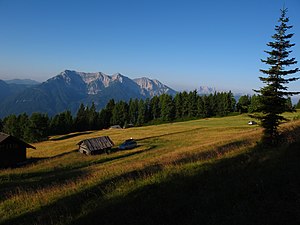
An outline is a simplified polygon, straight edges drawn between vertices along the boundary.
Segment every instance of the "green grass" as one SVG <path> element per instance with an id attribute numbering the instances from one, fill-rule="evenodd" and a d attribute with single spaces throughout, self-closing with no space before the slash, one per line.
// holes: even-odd
<path id="1" fill-rule="evenodd" d="M 246 125 L 249 118 L 245 114 L 223 118 L 215 118 L 133 128 L 122 130 L 109 130 L 71 134 L 53 137 L 48 141 L 36 144 L 37 150 L 28 150 L 28 157 L 33 162 L 23 167 L 0 170 L 0 224 L 6 224 L 300 224 L 300 170 L 299 133 L 300 121 L 294 121 L 281 125 L 291 143 L 276 149 L 260 149 L 255 145 L 261 135 L 261 127 Z M 76 151 L 79 140 L 102 135 L 109 135 L 116 145 L 131 137 L 138 140 L 138 147 L 132 150 L 118 151 L 108 155 L 85 156 Z M 299 116 L 299 112 L 285 115 L 291 119 Z"/>

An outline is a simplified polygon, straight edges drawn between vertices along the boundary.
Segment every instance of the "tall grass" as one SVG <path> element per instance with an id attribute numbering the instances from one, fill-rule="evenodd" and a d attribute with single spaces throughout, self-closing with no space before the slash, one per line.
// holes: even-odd
<path id="1" fill-rule="evenodd" d="M 187 204 L 196 204 L 187 193 L 191 190 L 194 194 L 200 198 L 200 193 L 193 189 L 193 183 L 198 182 L 204 185 L 207 178 L 209 185 L 205 188 L 213 188 L 219 178 L 214 176 L 222 175 L 222 170 L 227 171 L 224 180 L 220 179 L 220 183 L 239 182 L 238 168 L 246 169 L 247 165 L 252 165 L 257 156 L 252 153 L 261 135 L 261 127 L 247 125 L 248 117 L 240 115 L 226 118 L 216 118 L 134 128 L 123 130 L 107 130 L 55 137 L 48 141 L 36 144 L 37 150 L 28 150 L 28 157 L 32 163 L 20 168 L 0 170 L 0 221 L 4 224 L 53 224 L 84 223 L 88 221 L 97 224 L 123 224 L 148 224 L 140 216 L 135 215 L 136 211 L 146 213 L 152 206 L 158 215 L 149 214 L 157 218 L 148 219 L 149 224 L 175 224 L 180 221 L 174 213 L 181 204 L 185 207 L 190 208 Z M 138 140 L 138 147 L 132 150 L 122 151 L 116 151 L 109 155 L 86 156 L 78 153 L 76 144 L 79 140 L 108 134 L 117 146 L 124 140 L 132 137 Z M 283 129 L 290 129 L 289 134 L 300 126 L 299 120 L 282 126 Z M 270 156 L 266 153 L 258 160 L 265 160 Z M 169 221 L 165 217 L 169 213 L 174 218 Z M 290 142 L 296 142 L 297 131 Z M 180 193 L 187 192 L 176 199 L 176 192 Z M 228 171 L 234 171 L 234 175 L 231 179 Z M 193 212 L 189 213 L 183 210 L 186 216 L 192 216 Z M 163 210 L 167 214 L 162 216 L 158 210 Z M 188 224 L 196 224 L 192 217 Z M 172 198 L 176 203 L 172 209 Z M 118 215 L 124 220 L 117 220 Z M 208 197 L 212 198 L 213 190 Z M 127 217 L 125 212 L 131 213 Z M 163 221 L 158 222 L 160 216 Z M 228 162 L 238 163 L 232 165 Z M 292 119 L 296 115 L 290 115 Z"/>

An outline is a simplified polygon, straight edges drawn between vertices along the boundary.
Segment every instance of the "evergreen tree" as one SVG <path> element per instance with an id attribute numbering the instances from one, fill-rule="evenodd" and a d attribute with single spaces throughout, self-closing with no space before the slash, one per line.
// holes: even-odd
<path id="1" fill-rule="evenodd" d="M 216 115 L 215 112 L 215 101 L 216 103 L 215 99 L 215 95 L 211 94 L 207 95 L 209 96 L 205 96 L 204 100 L 205 106 L 205 114 L 206 116 L 204 117 L 211 117 Z"/>
<path id="2" fill-rule="evenodd" d="M 96 107 L 94 103 L 95 102 L 93 102 L 87 113 L 88 118 L 86 119 L 88 119 L 87 123 L 88 121 L 88 126 L 89 130 L 96 130 L 98 127 L 98 113 L 96 111 Z"/>
<path id="3" fill-rule="evenodd" d="M 0 132 L 2 132 L 3 128 L 3 122 L 1 118 L 0 119 Z"/>
<path id="4" fill-rule="evenodd" d="M 18 124 L 19 126 L 18 120 L 16 115 L 12 114 L 4 118 L 3 125 L 3 132 L 7 133 L 8 134 L 16 137 L 21 138 L 20 135 L 19 128 Z"/>
<path id="5" fill-rule="evenodd" d="M 142 125 L 145 123 L 145 117 L 146 111 L 145 104 L 143 100 L 144 99 L 140 99 L 139 101 L 138 108 L 138 112 L 137 125 L 141 126 Z"/>
<path id="6" fill-rule="evenodd" d="M 175 109 L 173 100 L 171 95 L 164 94 L 160 96 L 161 106 L 161 117 L 162 121 L 170 122 L 171 121 L 175 118 Z"/>
<path id="7" fill-rule="evenodd" d="M 182 93 L 180 92 L 176 94 L 174 98 L 175 106 L 175 119 L 180 119 L 182 118 L 183 110 L 183 102 Z"/>
<path id="8" fill-rule="evenodd" d="M 227 96 L 227 94 L 222 92 L 220 93 L 215 93 L 214 96 L 214 105 L 216 105 L 214 112 L 215 115 L 220 116 L 225 116 L 227 112 L 226 111 L 228 107 Z"/>
<path id="9" fill-rule="evenodd" d="M 197 97 L 198 95 L 196 90 L 192 91 L 188 94 L 188 116 L 189 118 L 193 118 L 196 117 L 197 113 Z"/>
<path id="10" fill-rule="evenodd" d="M 240 113 L 247 113 L 248 111 L 248 109 L 251 103 L 251 99 L 249 95 L 244 95 L 240 97 L 237 104 L 237 111 Z"/>
<path id="11" fill-rule="evenodd" d="M 18 124 L 17 125 L 19 130 L 18 135 L 18 137 L 22 139 L 27 140 L 26 135 L 28 132 L 29 127 L 30 125 L 30 121 L 29 116 L 25 113 L 21 114 L 17 117 Z"/>
<path id="12" fill-rule="evenodd" d="M 65 134 L 69 133 L 73 131 L 73 120 L 70 110 L 63 112 L 56 115 L 51 119 L 50 124 L 50 129 L 49 133 L 54 135 L 57 134 Z"/>
<path id="13" fill-rule="evenodd" d="M 110 122 L 111 116 L 109 111 L 105 108 L 100 111 L 98 121 L 99 125 L 99 129 L 106 129 L 110 127 Z"/>
<path id="14" fill-rule="evenodd" d="M 233 94 L 230 90 L 227 94 L 226 98 L 227 96 L 227 99 L 226 100 L 228 104 L 227 103 L 228 108 L 226 108 L 227 112 L 235 112 L 236 110 L 236 99 L 235 99 Z M 228 115 L 227 113 L 226 115 Z"/>
<path id="15" fill-rule="evenodd" d="M 116 103 L 114 108 L 112 112 L 112 119 L 111 117 L 112 124 L 117 125 L 124 126 L 124 124 L 128 122 L 128 104 L 126 102 L 122 101 Z"/>
<path id="16" fill-rule="evenodd" d="M 217 92 L 214 92 L 214 94 L 210 94 L 209 97 L 210 102 L 211 114 L 210 116 L 216 116 L 218 109 L 218 101 Z"/>
<path id="17" fill-rule="evenodd" d="M 88 129 L 88 115 L 87 111 L 88 111 L 84 105 L 82 102 L 77 112 L 75 120 L 75 130 L 78 131 L 84 131 Z"/>
<path id="18" fill-rule="evenodd" d="M 204 98 L 203 96 L 199 96 L 197 100 L 197 116 L 200 118 L 205 118 L 205 109 Z"/>
<path id="19" fill-rule="evenodd" d="M 129 104 L 129 123 L 134 124 L 138 123 L 137 122 L 138 114 L 138 99 L 130 99 Z"/>
<path id="20" fill-rule="evenodd" d="M 121 114 L 120 106 L 119 102 L 117 102 L 114 107 L 112 111 L 111 123 L 114 125 L 119 125 L 121 126 L 120 122 L 121 118 L 120 112 Z"/>
<path id="21" fill-rule="evenodd" d="M 203 96 L 202 97 L 202 101 L 203 99 L 202 104 L 203 104 L 202 111 L 203 109 L 202 113 L 203 117 L 204 118 L 212 116 L 210 102 L 209 96 L 205 95 Z"/>
<path id="22" fill-rule="evenodd" d="M 65 122 L 66 129 L 65 127 L 65 129 L 67 133 L 73 132 L 74 130 L 74 122 L 72 114 L 70 110 L 68 110 L 64 112 Z"/>
<path id="23" fill-rule="evenodd" d="M 254 94 L 250 99 L 250 105 L 248 107 L 248 111 L 249 113 L 260 112 L 261 110 L 261 97 L 260 95 L 256 95 Z"/>
<path id="24" fill-rule="evenodd" d="M 296 104 L 296 109 L 300 109 L 300 100 L 299 98 L 297 105 Z"/>
<path id="25" fill-rule="evenodd" d="M 148 98 L 146 98 L 144 104 L 145 102 L 145 123 L 146 123 L 152 120 L 153 118 L 152 114 L 152 110 L 150 102 L 150 99 Z"/>
<path id="26" fill-rule="evenodd" d="M 161 115 L 161 113 L 160 100 L 158 96 L 154 96 L 150 101 L 150 104 L 151 112 L 153 120 L 159 119 Z"/>
<path id="27" fill-rule="evenodd" d="M 49 126 L 49 119 L 47 115 L 45 114 L 37 113 L 33 113 L 30 118 L 29 123 L 29 125 L 26 130 L 24 134 L 24 138 L 26 141 L 33 142 L 38 142 L 44 140 L 46 140 L 48 136 Z"/>
<path id="28" fill-rule="evenodd" d="M 110 99 L 106 106 L 106 115 L 108 120 L 109 118 L 109 121 L 106 121 L 110 124 L 108 125 L 114 125 L 111 120 L 112 116 L 112 113 L 115 106 L 115 102 L 114 99 Z"/>
<path id="29" fill-rule="evenodd" d="M 286 109 L 285 111 L 290 112 L 291 112 L 295 111 L 295 107 L 294 109 L 292 102 L 291 97 L 288 97 L 286 100 L 286 105 L 285 103 Z"/>
<path id="30" fill-rule="evenodd" d="M 50 131 L 49 130 L 50 135 L 61 134 L 63 134 L 60 124 L 60 114 L 55 115 L 53 118 L 51 118 L 49 127 Z"/>
<path id="31" fill-rule="evenodd" d="M 265 60 L 261 61 L 270 66 L 268 70 L 260 69 L 261 72 L 267 76 L 265 77 L 259 77 L 262 82 L 267 85 L 256 91 L 261 94 L 261 109 L 264 115 L 255 117 L 261 120 L 261 124 L 264 129 L 263 143 L 272 145 L 277 143 L 279 135 L 278 130 L 279 123 L 286 119 L 281 115 L 286 109 L 286 99 L 285 97 L 294 95 L 300 92 L 288 92 L 286 84 L 293 81 L 295 81 L 299 78 L 286 78 L 286 76 L 294 74 L 298 72 L 299 68 L 292 69 L 288 70 L 286 67 L 296 64 L 295 58 L 288 58 L 290 53 L 289 48 L 295 45 L 290 43 L 290 40 L 294 34 L 288 34 L 286 33 L 288 29 L 293 28 L 287 24 L 290 18 L 286 17 L 287 10 L 285 7 L 281 12 L 281 16 L 279 19 L 279 25 L 276 25 L 275 29 L 276 33 L 271 37 L 275 40 L 266 44 L 273 50 L 269 51 L 264 51 L 270 56 Z"/>
<path id="32" fill-rule="evenodd" d="M 188 117 L 189 112 L 188 108 L 189 110 L 189 94 L 185 91 L 183 92 L 182 93 L 182 114 L 181 118 L 185 118 Z"/>

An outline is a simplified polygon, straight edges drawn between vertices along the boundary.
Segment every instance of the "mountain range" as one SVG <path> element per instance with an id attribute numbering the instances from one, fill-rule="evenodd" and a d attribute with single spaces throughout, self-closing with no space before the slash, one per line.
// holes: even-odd
<path id="1" fill-rule="evenodd" d="M 217 89 L 213 87 L 202 86 L 201 85 L 197 91 L 199 94 L 204 95 L 211 94 L 217 92 Z"/>
<path id="2" fill-rule="evenodd" d="M 25 112 L 30 115 L 34 112 L 46 113 L 51 116 L 63 111 L 70 110 L 74 115 L 77 111 L 80 104 L 91 105 L 93 101 L 98 110 L 104 107 L 111 98 L 117 101 L 122 100 L 127 101 L 131 98 L 143 99 L 166 93 L 166 94 L 175 95 L 176 91 L 156 80 L 152 80 L 146 77 L 134 79 L 131 79 L 119 73 L 110 76 L 101 72 L 93 73 L 89 73 L 66 70 L 42 83 L 38 83 L 31 80 L 16 80 L 4 81 L 0 80 L 0 117 L 4 117 L 10 114 L 20 114 Z"/>

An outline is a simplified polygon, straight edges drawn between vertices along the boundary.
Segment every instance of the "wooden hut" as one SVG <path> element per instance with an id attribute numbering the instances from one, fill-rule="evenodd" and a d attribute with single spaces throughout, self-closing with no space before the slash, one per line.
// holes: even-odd
<path id="1" fill-rule="evenodd" d="M 35 147 L 13 136 L 3 133 L 0 132 L 0 167 L 8 167 L 17 165 L 19 163 L 26 161 L 26 148 L 30 148 L 35 149 Z"/>
<path id="2" fill-rule="evenodd" d="M 103 136 L 101 137 L 86 139 L 81 141 L 76 145 L 79 145 L 79 152 L 80 152 L 87 155 L 91 155 L 100 154 L 106 152 L 108 152 L 114 144 L 111 139 L 107 136 Z"/>
<path id="3" fill-rule="evenodd" d="M 123 128 L 119 125 L 114 125 L 109 128 L 111 129 L 121 129 Z"/>

